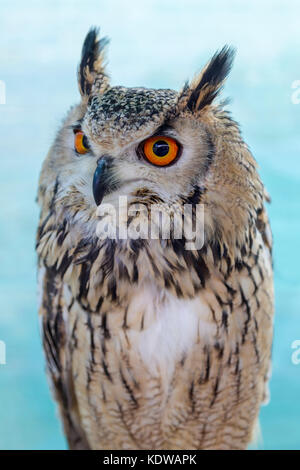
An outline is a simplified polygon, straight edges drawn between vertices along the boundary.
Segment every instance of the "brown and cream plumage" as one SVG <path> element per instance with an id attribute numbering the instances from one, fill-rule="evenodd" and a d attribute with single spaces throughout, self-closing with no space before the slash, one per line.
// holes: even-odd
<path id="1" fill-rule="evenodd" d="M 237 124 L 215 99 L 230 69 L 233 53 L 228 47 L 216 54 L 197 78 L 180 92 L 139 88 L 111 87 L 103 65 L 103 50 L 106 40 L 97 41 L 96 30 L 91 30 L 85 41 L 78 73 L 81 102 L 70 110 L 45 160 L 40 178 L 38 198 L 41 210 L 37 239 L 41 296 L 40 315 L 48 370 L 70 448 L 115 449 L 245 449 L 250 441 L 261 404 L 266 398 L 272 339 L 273 293 L 270 228 L 265 208 L 266 195 L 253 158 L 242 138 Z M 199 249 L 186 249 L 186 239 L 150 239 L 102 239 L 97 232 L 99 217 L 96 212 L 98 203 L 115 203 L 120 195 L 127 196 L 129 208 L 139 202 L 150 209 L 154 203 L 167 215 L 175 205 L 179 213 L 185 204 L 204 204 L 204 245 Z M 181 154 L 172 165 L 161 167 L 153 165 L 141 157 L 140 144 L 153 135 L 170 137 L 180 144 Z M 74 130 L 84 136 L 87 153 L 81 154 L 74 150 Z M 136 213 L 131 219 L 149 216 Z"/>

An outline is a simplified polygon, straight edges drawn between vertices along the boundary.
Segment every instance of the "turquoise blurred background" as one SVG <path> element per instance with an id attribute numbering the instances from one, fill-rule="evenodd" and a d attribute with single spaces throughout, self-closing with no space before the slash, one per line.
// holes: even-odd
<path id="1" fill-rule="evenodd" d="M 0 184 L 1 207 L 0 227 L 0 339 L 6 343 L 7 350 L 6 365 L 0 365 L 0 449 L 64 449 L 66 445 L 48 388 L 40 339 L 36 303 L 36 280 L 34 244 L 38 213 L 35 199 L 39 170 L 61 120 L 70 106 L 79 99 L 76 80 L 76 70 L 84 37 L 91 25 L 100 25 L 102 33 L 112 38 L 108 53 L 109 70 L 114 85 L 180 88 L 186 79 L 191 78 L 218 48 L 227 43 L 237 47 L 237 58 L 223 95 L 232 97 L 231 109 L 234 117 L 241 123 L 243 134 L 260 166 L 260 173 L 273 200 L 269 209 L 275 241 L 276 317 L 270 404 L 261 410 L 262 438 L 257 446 L 262 449 L 300 449 L 300 366 L 292 363 L 292 343 L 300 338 L 300 252 L 299 248 L 300 178 L 300 141 L 299 137 L 300 105 L 292 103 L 293 82 L 300 79 L 300 2 L 296 0 L 253 0 L 249 2 L 234 0 L 188 0 L 74 1 L 0 1 L 0 79 L 6 83 L 6 104 L 0 104 Z"/>

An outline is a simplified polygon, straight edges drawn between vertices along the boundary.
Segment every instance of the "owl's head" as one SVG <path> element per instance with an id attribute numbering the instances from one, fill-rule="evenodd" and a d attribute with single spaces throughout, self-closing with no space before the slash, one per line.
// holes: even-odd
<path id="1" fill-rule="evenodd" d="M 120 86 L 110 86 L 104 63 L 104 51 L 107 41 L 97 37 L 97 30 L 92 29 L 84 41 L 81 60 L 78 70 L 78 79 L 81 102 L 70 110 L 45 161 L 40 181 L 40 198 L 44 214 L 54 209 L 58 233 L 65 237 L 67 225 L 69 238 L 95 240 L 97 217 L 96 210 L 99 205 L 106 203 L 115 203 L 119 196 L 127 196 L 129 203 L 141 203 L 147 206 L 158 203 L 167 213 L 172 205 L 182 206 L 187 203 L 194 204 L 202 203 L 205 211 L 205 238 L 208 243 L 226 243 L 229 250 L 241 245 L 249 224 L 262 204 L 262 186 L 256 171 L 256 164 L 242 138 L 237 124 L 224 109 L 222 104 L 216 104 L 216 99 L 230 70 L 234 54 L 232 49 L 225 47 L 214 55 L 198 76 L 191 83 L 187 83 L 179 92 L 167 89 L 127 88 Z"/>

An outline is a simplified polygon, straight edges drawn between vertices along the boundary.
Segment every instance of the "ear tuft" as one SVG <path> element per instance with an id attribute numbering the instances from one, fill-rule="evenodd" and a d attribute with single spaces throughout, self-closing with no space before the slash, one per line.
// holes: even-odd
<path id="1" fill-rule="evenodd" d="M 190 86 L 190 94 L 186 104 L 191 112 L 198 111 L 211 104 L 221 90 L 223 84 L 231 69 L 235 53 L 235 51 L 232 47 L 224 46 L 221 51 L 216 53 L 201 73 Z"/>
<path id="2" fill-rule="evenodd" d="M 106 37 L 99 39 L 98 40 L 99 28 L 91 28 L 84 41 L 82 49 L 81 61 L 78 70 L 78 77 L 79 89 L 82 96 L 88 96 L 91 92 L 91 90 L 96 78 L 99 79 L 98 87 L 101 88 L 101 83 L 107 84 L 108 77 L 106 75 L 104 69 L 104 50 L 109 41 Z"/>

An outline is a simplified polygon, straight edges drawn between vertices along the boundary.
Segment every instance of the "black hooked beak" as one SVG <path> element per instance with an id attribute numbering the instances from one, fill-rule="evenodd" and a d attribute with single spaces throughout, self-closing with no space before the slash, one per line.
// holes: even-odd
<path id="1" fill-rule="evenodd" d="M 118 183 L 114 176 L 114 170 L 113 161 L 112 157 L 108 156 L 104 156 L 97 161 L 97 167 L 94 174 L 93 181 L 93 195 L 97 206 L 101 204 L 103 197 L 113 191 L 119 187 Z"/>

